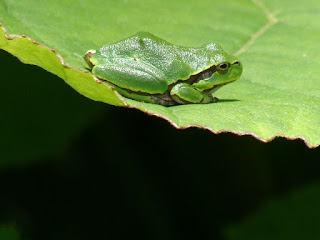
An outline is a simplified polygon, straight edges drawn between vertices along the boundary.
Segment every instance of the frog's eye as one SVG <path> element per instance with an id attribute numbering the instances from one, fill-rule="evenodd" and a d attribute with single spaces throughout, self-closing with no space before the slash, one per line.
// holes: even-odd
<path id="1" fill-rule="evenodd" d="M 240 66 L 240 62 L 238 61 L 237 61 L 232 64 L 239 66 Z"/>
<path id="2" fill-rule="evenodd" d="M 218 71 L 224 71 L 228 70 L 229 66 L 227 63 L 222 63 L 218 65 L 217 68 Z"/>

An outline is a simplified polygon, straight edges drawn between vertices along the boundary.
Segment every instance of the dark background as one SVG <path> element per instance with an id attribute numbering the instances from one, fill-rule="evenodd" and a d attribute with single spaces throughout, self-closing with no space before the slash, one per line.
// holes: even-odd
<path id="1" fill-rule="evenodd" d="M 205 130 L 193 128 L 184 130 L 177 130 L 164 120 L 150 116 L 137 110 L 111 106 L 90 100 L 80 95 L 57 77 L 35 66 L 22 64 L 19 60 L 4 51 L 0 51 L 1 75 L 0 107 L 1 111 L 0 128 L 0 224 L 14 223 L 22 239 L 42 240 L 71 239 L 182 239 L 225 239 L 223 232 L 226 226 L 232 223 L 239 223 L 260 209 L 265 202 L 309 185 L 318 183 L 320 178 L 320 149 L 308 149 L 301 140 L 290 141 L 278 138 L 269 143 L 262 143 L 250 136 L 238 136 L 226 133 L 215 135 Z"/>

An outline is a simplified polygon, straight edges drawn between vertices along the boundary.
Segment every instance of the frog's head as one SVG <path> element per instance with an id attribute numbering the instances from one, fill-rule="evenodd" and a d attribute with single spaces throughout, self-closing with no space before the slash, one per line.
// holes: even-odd
<path id="1" fill-rule="evenodd" d="M 214 55 L 214 64 L 196 76 L 198 77 L 192 85 L 201 91 L 209 90 L 211 94 L 212 93 L 222 86 L 232 82 L 238 79 L 242 73 L 242 65 L 240 61 L 237 57 L 229 55 L 222 51 Z"/>

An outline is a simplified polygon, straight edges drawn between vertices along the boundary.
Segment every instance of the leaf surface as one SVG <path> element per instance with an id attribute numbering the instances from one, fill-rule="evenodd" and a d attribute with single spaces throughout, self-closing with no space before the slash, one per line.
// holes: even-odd
<path id="1" fill-rule="evenodd" d="M 310 148 L 320 145 L 320 54 L 320 6 L 317 0 L 285 0 L 280 2 L 275 0 L 234 0 L 220 1 L 200 0 L 196 1 L 168 0 L 161 1 L 143 0 L 102 1 L 96 0 L 71 1 L 54 0 L 43 1 L 37 0 L 3 0 L 0 4 L 0 22 L 2 26 L 0 33 L 0 47 L 18 57 L 22 62 L 37 65 L 59 76 L 80 93 L 96 101 L 101 101 L 112 105 L 132 107 L 166 119 L 177 128 L 184 128 L 194 126 L 204 128 L 216 133 L 228 131 L 241 135 L 250 134 L 263 141 L 268 141 L 277 136 L 293 139 L 302 138 Z M 220 89 L 215 95 L 222 100 L 217 103 L 202 105 L 186 105 L 167 107 L 139 102 L 121 97 L 111 87 L 95 78 L 88 70 L 82 56 L 89 50 L 124 39 L 139 31 L 148 31 L 174 44 L 196 47 L 212 42 L 219 43 L 228 52 L 238 55 L 244 66 L 243 76 L 237 81 Z"/>

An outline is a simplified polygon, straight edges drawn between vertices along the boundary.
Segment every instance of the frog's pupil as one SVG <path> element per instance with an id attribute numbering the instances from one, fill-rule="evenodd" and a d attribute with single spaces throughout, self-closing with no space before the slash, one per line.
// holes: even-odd
<path id="1" fill-rule="evenodd" d="M 221 64 L 220 67 L 219 65 L 220 69 L 224 70 L 227 69 L 228 65 L 224 63 L 225 64 Z"/>

